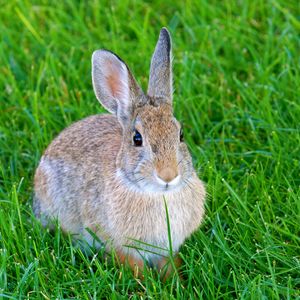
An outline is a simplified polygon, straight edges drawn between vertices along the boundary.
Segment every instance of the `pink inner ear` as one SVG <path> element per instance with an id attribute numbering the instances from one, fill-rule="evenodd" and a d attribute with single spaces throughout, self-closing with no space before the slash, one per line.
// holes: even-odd
<path id="1" fill-rule="evenodd" d="M 110 74 L 107 78 L 107 84 L 113 97 L 117 97 L 116 98 L 121 94 L 120 86 L 120 82 L 117 74 Z"/>
<path id="2" fill-rule="evenodd" d="M 122 71 L 121 66 L 116 65 L 116 63 L 111 61 L 108 61 L 106 66 L 107 70 L 106 83 L 110 92 L 113 97 L 118 98 L 121 96 L 122 96 L 122 82 L 121 73 Z"/>

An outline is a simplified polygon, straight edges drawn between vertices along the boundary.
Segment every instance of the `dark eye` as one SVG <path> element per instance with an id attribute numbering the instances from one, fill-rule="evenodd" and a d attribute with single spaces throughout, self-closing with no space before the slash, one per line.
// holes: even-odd
<path id="1" fill-rule="evenodd" d="M 183 142 L 184 138 L 183 130 L 181 127 L 180 132 L 180 142 Z"/>
<path id="2" fill-rule="evenodd" d="M 142 139 L 142 135 L 136 130 L 135 130 L 133 138 L 134 146 L 138 147 L 142 146 L 143 141 Z"/>

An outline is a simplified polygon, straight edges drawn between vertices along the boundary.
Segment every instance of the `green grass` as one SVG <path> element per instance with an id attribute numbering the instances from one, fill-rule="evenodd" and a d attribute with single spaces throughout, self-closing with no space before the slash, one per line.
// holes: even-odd
<path id="1" fill-rule="evenodd" d="M 12 1 L 1 1 L 0 18 L 0 251 L 0 298 L 17 299 L 47 299 L 62 298 L 93 299 L 107 298 L 208 299 L 300 299 L 300 58 L 300 4 L 297 0 L 193 1 L 116 1 Z M 176 276 L 166 283 L 161 283 L 156 273 L 151 274 L 142 282 L 135 280 L 129 271 L 103 259 L 102 252 L 88 257 L 72 245 L 70 237 L 63 236 L 59 230 L 49 233 L 36 222 L 31 211 L 33 173 L 43 151 L 58 133 L 73 122 L 89 115 L 104 111 L 95 99 L 91 83 L 91 54 L 95 49 L 106 48 L 113 50 L 127 62 L 143 88 L 147 86 L 150 59 L 161 26 L 167 26 L 173 35 L 174 53 L 175 112 L 178 119 L 183 121 L 186 139 L 200 177 L 207 183 L 206 217 L 200 229 L 182 246 L 181 253 L 186 280 L 180 282 Z"/>

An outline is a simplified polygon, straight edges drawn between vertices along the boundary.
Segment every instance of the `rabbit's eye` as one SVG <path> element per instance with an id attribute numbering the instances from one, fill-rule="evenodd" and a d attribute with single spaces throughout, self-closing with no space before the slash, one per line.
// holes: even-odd
<path id="1" fill-rule="evenodd" d="M 133 138 L 134 145 L 137 147 L 143 146 L 142 145 L 143 141 L 142 139 L 142 135 L 136 130 L 135 130 Z"/>
<path id="2" fill-rule="evenodd" d="M 181 127 L 180 132 L 180 142 L 183 142 L 184 138 L 183 130 Z"/>

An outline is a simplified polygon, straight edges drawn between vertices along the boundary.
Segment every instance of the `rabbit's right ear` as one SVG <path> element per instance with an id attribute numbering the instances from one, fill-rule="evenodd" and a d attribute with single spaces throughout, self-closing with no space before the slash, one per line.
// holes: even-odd
<path id="1" fill-rule="evenodd" d="M 172 67 L 171 56 L 172 46 L 171 37 L 169 32 L 166 28 L 162 28 L 152 57 L 150 69 L 150 73 L 148 89 L 148 96 L 153 97 L 154 102 L 158 102 L 157 104 L 163 102 L 172 104 L 173 85 L 172 78 Z"/>
<path id="2" fill-rule="evenodd" d="M 127 66 L 118 56 L 111 52 L 106 50 L 96 50 L 92 56 L 92 78 L 94 91 L 97 98 L 107 110 L 114 114 L 116 114 L 120 122 L 123 123 L 130 119 L 132 113 L 137 101 L 142 98 L 143 93 L 130 72 Z"/>

